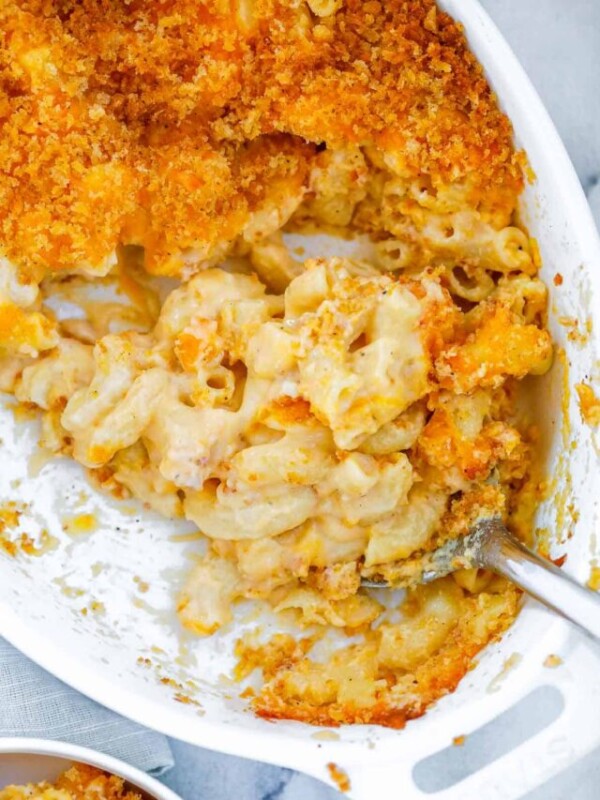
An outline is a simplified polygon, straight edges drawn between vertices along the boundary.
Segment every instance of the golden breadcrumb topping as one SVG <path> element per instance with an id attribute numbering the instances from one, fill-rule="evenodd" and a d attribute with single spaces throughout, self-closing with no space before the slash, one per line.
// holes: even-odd
<path id="1" fill-rule="evenodd" d="M 148 270 L 177 275 L 191 265 L 221 254 L 223 243 L 233 241 L 246 230 L 251 215 L 267 202 L 278 205 L 277 182 L 306 188 L 316 145 L 336 149 L 359 143 L 390 155 L 396 171 L 409 178 L 423 173 L 447 182 L 469 182 L 473 203 L 511 210 L 522 180 L 507 118 L 499 111 L 481 69 L 467 46 L 460 26 L 428 0 L 309 3 L 166 0 L 154 3 L 105 0 L 4 0 L 0 5 L 0 250 L 21 269 L 22 278 L 37 281 L 46 270 L 108 271 L 119 243 L 144 245 Z"/>
<path id="2" fill-rule="evenodd" d="M 0 800 L 141 800 L 140 794 L 127 789 L 122 778 L 109 774 L 89 765 L 79 764 L 67 770 L 53 783 L 45 782 L 20 786 L 12 785 L 0 790 Z"/>

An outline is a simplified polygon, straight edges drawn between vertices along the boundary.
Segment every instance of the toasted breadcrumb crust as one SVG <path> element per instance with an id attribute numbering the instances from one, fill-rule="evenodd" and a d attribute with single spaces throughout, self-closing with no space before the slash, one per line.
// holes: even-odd
<path id="1" fill-rule="evenodd" d="M 21 270 L 21 279 L 38 282 L 47 271 L 70 270 L 105 273 L 114 262 L 117 245 L 131 243 L 145 247 L 147 270 L 181 274 L 187 263 L 172 258 L 179 251 L 193 261 L 216 254 L 221 243 L 237 238 L 268 194 L 277 203 L 277 182 L 304 190 L 318 147 L 343 148 L 352 143 L 402 155 L 402 173 L 408 178 L 424 173 L 436 180 L 470 183 L 473 203 L 510 212 L 522 183 L 520 157 L 512 147 L 510 122 L 499 109 L 478 63 L 467 47 L 462 28 L 430 0 L 347 0 L 326 16 L 319 16 L 306 3 L 172 0 L 156 3 L 103 0 L 4 0 L 0 5 L 0 248 Z"/>
<path id="2" fill-rule="evenodd" d="M 258 647 L 241 640 L 236 651 L 240 662 L 238 674 L 259 664 L 266 682 L 251 702 L 257 715 L 269 719 L 292 719 L 318 725 L 336 727 L 343 724 L 375 724 L 400 729 L 410 720 L 422 716 L 433 703 L 455 690 L 461 680 L 473 666 L 473 659 L 482 648 L 510 626 L 518 610 L 519 591 L 505 582 L 496 580 L 487 591 L 472 595 L 456 588 L 457 613 L 455 622 L 446 632 L 440 647 L 424 661 L 413 665 L 391 663 L 383 629 L 369 630 L 365 635 L 366 643 L 353 645 L 336 652 L 326 665 L 305 656 L 313 643 L 309 640 L 294 641 L 291 636 L 278 635 L 265 645 Z M 436 582 L 437 588 L 421 587 L 411 591 L 403 607 L 409 625 L 429 593 L 448 588 L 451 578 Z M 430 616 L 422 623 L 433 631 L 438 621 Z M 400 639 L 392 643 L 399 648 L 405 643 Z"/>
<path id="3" fill-rule="evenodd" d="M 0 790 L 0 800 L 141 800 L 141 794 L 126 789 L 123 779 L 114 775 L 110 775 L 92 766 L 80 764 L 72 767 L 66 771 L 53 783 L 44 782 L 37 784 L 30 784 L 19 786 L 12 785 Z"/>

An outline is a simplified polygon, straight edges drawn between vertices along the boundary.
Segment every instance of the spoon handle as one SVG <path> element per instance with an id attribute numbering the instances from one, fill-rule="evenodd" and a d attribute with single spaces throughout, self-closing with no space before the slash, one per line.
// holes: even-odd
<path id="1" fill-rule="evenodd" d="M 579 585 L 551 562 L 542 558 L 515 539 L 499 524 L 482 549 L 479 558 L 481 565 L 501 574 L 560 615 L 574 623 L 595 639 L 600 641 L 600 595 Z"/>

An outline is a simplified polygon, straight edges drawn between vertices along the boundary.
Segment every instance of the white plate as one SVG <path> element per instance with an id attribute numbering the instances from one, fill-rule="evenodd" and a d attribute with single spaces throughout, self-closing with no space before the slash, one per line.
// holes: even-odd
<path id="1" fill-rule="evenodd" d="M 354 798 L 390 797 L 401 781 L 404 800 L 422 795 L 411 773 L 418 760 L 449 745 L 454 735 L 469 733 L 501 712 L 540 683 L 558 686 L 565 697 L 565 710 L 558 720 L 525 744 L 453 787 L 428 797 L 481 797 L 516 798 L 600 742 L 599 667 L 585 645 L 561 622 L 530 601 L 503 641 L 490 647 L 456 692 L 401 732 L 366 726 L 344 728 L 327 738 L 313 728 L 292 722 L 271 723 L 255 719 L 225 676 L 231 667 L 230 646 L 240 629 L 202 641 L 180 636 L 173 614 L 173 592 L 189 562 L 187 556 L 197 545 L 169 540 L 179 526 L 92 493 L 78 465 L 67 461 L 47 463 L 38 474 L 30 474 L 37 433 L 35 422 L 14 422 L 11 411 L 0 411 L 0 436 L 3 440 L 0 497 L 18 497 L 30 505 L 23 519 L 30 533 L 45 527 L 60 540 L 60 547 L 42 557 L 13 559 L 0 554 L 0 633 L 44 667 L 89 696 L 139 722 L 194 744 L 303 770 L 331 783 L 326 764 L 334 761 L 350 773 Z M 561 317 L 587 319 L 600 305 L 600 247 L 590 212 L 568 157 L 541 102 L 503 39 L 475 0 L 447 0 L 441 5 L 464 23 L 471 46 L 483 64 L 537 175 L 537 183 L 527 189 L 523 205 L 524 220 L 540 243 L 544 264 L 542 275 L 551 290 L 551 328 L 556 341 L 565 349 L 569 386 L 596 374 L 600 338 L 597 326 L 583 344 L 569 339 Z M 582 424 L 574 392 L 565 393 L 562 363 L 559 359 L 550 374 L 537 383 L 535 400 L 548 446 L 548 470 L 556 478 L 551 499 L 539 510 L 538 525 L 552 530 L 562 542 L 556 552 L 569 552 L 565 569 L 583 582 L 588 576 L 599 529 L 600 461 L 591 430 Z M 93 534 L 70 538 L 61 530 L 64 517 L 93 510 L 100 524 Z M 489 684 L 514 652 L 522 658 L 500 683 L 500 691 L 488 692 Z M 566 658 L 566 667 L 551 671 L 542 666 L 547 654 L 559 651 Z M 80 613 L 94 601 L 104 604 L 101 611 Z M 571 502 L 580 516 L 574 521 L 566 509 Z M 559 270 L 564 284 L 555 288 L 552 279 Z M 140 578 L 151 586 L 146 594 L 139 592 Z M 245 626 L 258 624 L 250 617 Z"/>

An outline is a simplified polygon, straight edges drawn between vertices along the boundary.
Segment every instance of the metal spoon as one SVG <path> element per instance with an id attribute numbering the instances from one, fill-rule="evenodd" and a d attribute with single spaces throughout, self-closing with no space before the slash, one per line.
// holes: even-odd
<path id="1" fill-rule="evenodd" d="M 421 559 L 422 570 L 409 580 L 411 584 L 428 583 L 463 568 L 485 568 L 504 576 L 558 614 L 574 623 L 595 639 L 600 640 L 600 595 L 579 585 L 551 562 L 540 557 L 513 537 L 498 517 L 479 520 L 465 537 L 449 541 Z M 392 588 L 386 581 L 369 580 L 362 578 L 362 586 L 373 588 Z"/>

